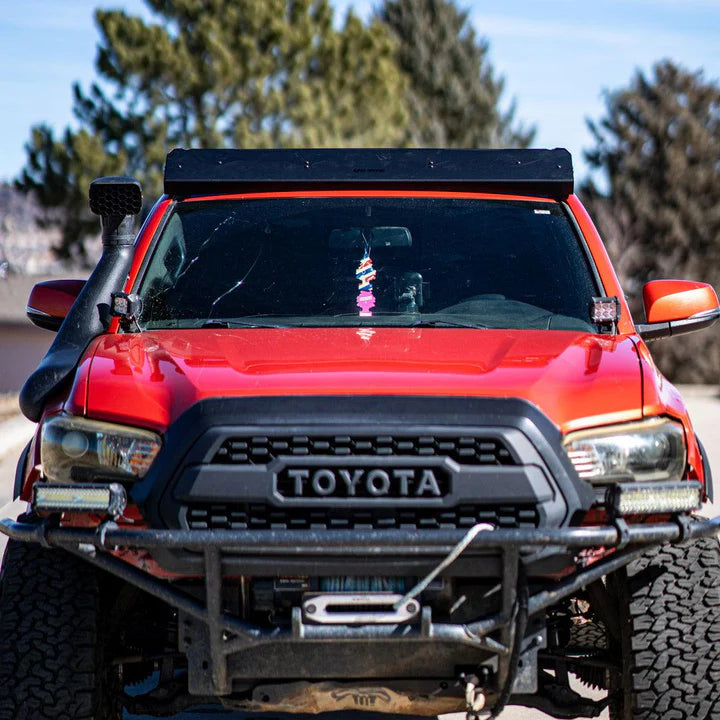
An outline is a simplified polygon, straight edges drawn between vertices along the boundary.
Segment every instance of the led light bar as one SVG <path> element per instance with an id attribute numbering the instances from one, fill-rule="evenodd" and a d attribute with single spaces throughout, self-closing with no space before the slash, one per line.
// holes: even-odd
<path id="1" fill-rule="evenodd" d="M 613 508 L 618 515 L 688 512 L 699 509 L 702 504 L 702 485 L 695 481 L 667 483 L 623 483 L 608 489 L 607 505 Z"/>
<path id="2" fill-rule="evenodd" d="M 122 485 L 115 483 L 107 485 L 73 485 L 37 484 L 34 490 L 33 509 L 37 512 L 47 513 L 66 512 L 91 512 L 116 517 L 122 514 L 127 505 L 127 495 Z"/>

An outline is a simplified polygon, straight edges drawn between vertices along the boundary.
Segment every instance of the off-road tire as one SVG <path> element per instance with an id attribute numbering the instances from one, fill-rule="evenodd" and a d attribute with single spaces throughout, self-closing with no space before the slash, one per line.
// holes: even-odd
<path id="1" fill-rule="evenodd" d="M 35 544 L 10 541 L 7 546 L 0 578 L 0 720 L 114 720 L 120 717 L 117 688 L 113 688 L 112 671 L 104 665 L 103 632 L 101 601 L 101 577 L 92 566 L 61 550 L 47 550 Z"/>
<path id="2" fill-rule="evenodd" d="M 580 624 L 576 624 L 571 627 L 568 650 L 576 653 L 585 652 L 587 656 L 595 659 L 607 656 L 608 652 L 608 638 L 607 629 L 602 621 L 593 620 Z M 589 663 L 585 663 L 581 661 L 568 662 L 567 669 L 578 677 L 583 684 L 594 689 L 607 689 L 607 673 L 602 667 L 593 665 Z"/>
<path id="3" fill-rule="evenodd" d="M 718 720 L 720 716 L 720 545 L 716 537 L 659 547 L 608 578 L 608 588 L 618 601 L 619 637 L 610 638 L 620 657 L 622 672 L 610 676 L 610 716 L 612 720 Z"/>

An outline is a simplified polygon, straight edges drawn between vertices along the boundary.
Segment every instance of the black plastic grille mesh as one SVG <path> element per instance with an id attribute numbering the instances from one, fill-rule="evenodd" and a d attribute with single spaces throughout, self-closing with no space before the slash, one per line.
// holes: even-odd
<path id="1" fill-rule="evenodd" d="M 536 508 L 531 505 L 507 506 L 461 505 L 453 509 L 421 508 L 383 508 L 359 509 L 338 507 L 282 509 L 263 504 L 214 504 L 196 503 L 187 508 L 187 525 L 189 529 L 224 529 L 233 530 L 256 529 L 456 529 L 469 528 L 480 522 L 490 523 L 499 528 L 537 528 L 539 520 Z"/>
<path id="2" fill-rule="evenodd" d="M 294 435 L 296 436 L 269 436 L 231 437 L 225 440 L 213 458 L 212 463 L 233 464 L 266 464 L 278 456 L 294 456 L 299 457 L 314 456 L 337 457 L 347 456 L 448 457 L 463 465 L 516 465 L 514 459 L 501 439 L 483 437 L 407 436 L 377 435 L 373 436 L 354 436 L 344 435 L 315 437 Z"/>

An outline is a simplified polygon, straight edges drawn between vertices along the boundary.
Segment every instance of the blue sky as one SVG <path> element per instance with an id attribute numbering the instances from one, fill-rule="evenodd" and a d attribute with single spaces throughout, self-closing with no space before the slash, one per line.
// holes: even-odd
<path id="1" fill-rule="evenodd" d="M 573 154 L 578 178 L 588 171 L 580 153 L 592 144 L 584 119 L 601 117 L 603 111 L 602 90 L 625 86 L 637 67 L 647 72 L 658 59 L 670 58 L 693 70 L 703 68 L 707 79 L 720 79 L 720 0 L 505 0 L 458 0 L 461 6 L 467 8 L 476 31 L 490 41 L 490 58 L 497 72 L 505 78 L 504 102 L 517 101 L 517 119 L 537 125 L 536 147 L 566 146 Z M 95 47 L 98 37 L 91 15 L 95 6 L 120 7 L 131 13 L 144 13 L 143 0 L 0 0 L 0 179 L 9 180 L 19 172 L 25 161 L 24 145 L 32 125 L 43 121 L 60 130 L 72 121 L 71 83 L 76 80 L 87 86 L 94 76 Z M 377 3 L 373 0 L 331 0 L 341 15 L 351 4 L 365 18 Z"/>

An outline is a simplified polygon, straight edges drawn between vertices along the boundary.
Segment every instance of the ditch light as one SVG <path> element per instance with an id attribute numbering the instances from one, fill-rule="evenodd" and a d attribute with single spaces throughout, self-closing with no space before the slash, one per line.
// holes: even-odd
<path id="1" fill-rule="evenodd" d="M 622 483 L 608 489 L 607 506 L 613 508 L 618 515 L 645 514 L 687 512 L 700 509 L 702 502 L 702 484 L 693 480 L 682 482 L 658 483 L 647 482 L 643 483 Z"/>
<path id="2" fill-rule="evenodd" d="M 121 516 L 127 505 L 127 496 L 124 487 L 116 482 L 108 485 L 74 485 L 36 484 L 34 491 L 33 509 L 39 513 L 76 512 L 89 512 L 116 517 Z"/>

